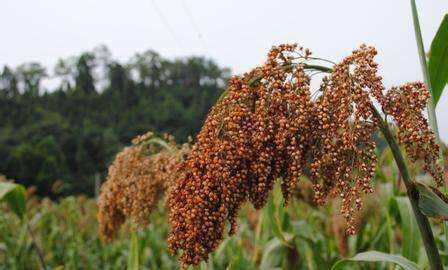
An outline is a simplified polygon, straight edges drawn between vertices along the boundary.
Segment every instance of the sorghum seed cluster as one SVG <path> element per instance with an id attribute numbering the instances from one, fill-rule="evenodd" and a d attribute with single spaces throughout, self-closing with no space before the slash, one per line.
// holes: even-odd
<path id="1" fill-rule="evenodd" d="M 326 197 L 332 193 L 340 196 L 342 201 L 341 212 L 347 222 L 348 227 L 347 232 L 351 234 L 355 233 L 354 221 L 355 211 L 359 211 L 362 207 L 361 192 L 368 193 L 373 192 L 370 182 L 376 167 L 375 143 L 372 137 L 378 128 L 378 124 L 372 113 L 372 98 L 383 99 L 381 78 L 377 74 L 377 64 L 372 60 L 377 53 L 373 47 L 362 46 L 341 62 L 333 67 L 333 71 L 329 77 L 325 78 L 321 87 L 323 93 L 315 103 L 316 112 L 314 116 L 317 127 L 314 131 L 316 140 L 313 146 L 313 161 L 310 166 L 313 180 L 316 200 L 318 204 L 324 203 Z"/>
<path id="2" fill-rule="evenodd" d="M 284 67 L 290 64 L 291 53 L 304 51 L 294 45 L 282 45 L 272 49 L 264 66 L 254 71 L 261 74 L 261 80 L 254 88 L 255 101 L 253 111 L 253 127 L 251 137 L 251 144 L 254 155 L 250 162 L 249 189 L 249 199 L 256 208 L 262 208 L 266 202 L 269 192 L 273 187 L 274 182 L 278 177 L 283 176 L 282 188 L 283 196 L 287 202 L 294 188 L 306 162 L 305 154 L 310 141 L 310 124 L 308 115 L 312 112 L 312 105 L 310 95 L 310 79 L 301 65 L 286 70 Z M 306 49 L 303 54 L 309 54 Z"/>
<path id="3" fill-rule="evenodd" d="M 236 216 L 238 210 L 244 202 L 250 200 L 257 209 L 265 204 L 268 194 L 277 178 L 284 176 L 282 187 L 285 198 L 288 198 L 301 172 L 305 161 L 305 150 L 308 146 L 310 125 L 308 116 L 312 108 L 309 90 L 309 78 L 300 64 L 285 70 L 295 50 L 303 50 L 295 45 L 283 45 L 272 49 L 264 66 L 257 68 L 241 77 L 232 77 L 226 94 L 212 109 L 185 164 L 185 175 L 175 184 L 169 198 L 171 232 L 168 241 L 171 250 L 174 254 L 179 250 L 183 251 L 181 258 L 184 264 L 197 264 L 219 245 L 223 237 L 227 220 L 231 224 L 230 234 L 236 230 Z M 253 77 L 260 77 L 260 81 L 253 82 Z"/>
<path id="4" fill-rule="evenodd" d="M 423 169 L 429 173 L 435 180 L 438 185 L 443 185 L 443 177 L 442 168 L 436 163 L 439 155 L 439 147 L 435 141 L 435 137 L 423 115 L 430 94 L 426 86 L 419 81 L 414 83 L 408 83 L 399 87 L 393 87 L 387 92 L 383 107 L 384 111 L 388 114 L 392 116 L 396 123 L 398 128 L 398 142 L 404 146 L 409 157 L 413 161 L 421 160 L 424 161 Z"/>
<path id="5" fill-rule="evenodd" d="M 189 151 L 187 147 L 178 148 L 172 141 L 168 141 L 169 149 L 162 148 L 154 144 L 149 143 L 155 136 L 150 132 L 145 134 L 134 139 L 132 146 L 127 147 L 117 155 L 114 162 L 109 168 L 108 174 L 106 182 L 102 185 L 99 201 L 99 210 L 98 215 L 100 236 L 105 240 L 112 240 L 116 235 L 120 227 L 127 219 L 131 219 L 138 224 L 142 226 L 147 225 L 149 215 L 165 192 L 174 181 L 177 176 L 173 173 L 185 154 Z"/>
<path id="6" fill-rule="evenodd" d="M 263 207 L 276 179 L 281 178 L 283 196 L 287 202 L 299 178 L 304 173 L 312 179 L 316 204 L 322 204 L 330 197 L 339 196 L 341 200 L 341 212 L 346 222 L 346 233 L 355 234 L 356 214 L 362 207 L 361 194 L 374 192 L 370 182 L 374 174 L 377 161 L 373 136 L 378 129 L 380 119 L 373 113 L 375 100 L 384 107 L 385 111 L 394 116 L 400 129 L 400 142 L 404 144 L 411 157 L 425 159 L 425 167 L 438 182 L 440 173 L 435 164 L 438 148 L 421 112 L 427 98 L 424 87 L 404 85 L 399 92 L 394 88 L 385 95 L 382 79 L 378 74 L 378 65 L 373 61 L 377 51 L 372 47 L 362 45 L 340 63 L 334 65 L 331 74 L 323 79 L 320 96 L 313 100 L 310 91 L 310 81 L 312 65 L 307 65 L 307 61 L 313 59 L 309 50 L 293 45 L 282 45 L 272 48 L 265 63 L 240 77 L 234 77 L 230 80 L 228 88 L 210 112 L 188 157 L 177 172 L 178 178 L 171 189 L 168 199 L 169 215 L 171 230 L 167 241 L 172 253 L 182 252 L 181 259 L 183 265 L 196 265 L 218 247 L 224 236 L 227 224 L 230 223 L 229 234 L 235 233 L 237 213 L 243 203 L 250 201 L 256 209 Z"/>

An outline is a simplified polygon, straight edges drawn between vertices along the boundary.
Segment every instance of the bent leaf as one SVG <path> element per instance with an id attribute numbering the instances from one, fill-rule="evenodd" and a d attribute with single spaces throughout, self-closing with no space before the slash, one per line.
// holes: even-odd
<path id="1" fill-rule="evenodd" d="M 11 209 L 17 216 L 21 218 L 24 216 L 26 209 L 25 188 L 21 185 L 13 183 L 6 182 L 2 182 L 0 185 L 0 201 L 6 201 Z"/>
<path id="2" fill-rule="evenodd" d="M 264 249 L 263 252 L 262 259 L 260 265 L 260 269 L 271 269 L 277 265 L 282 258 L 281 254 L 283 249 L 284 249 L 284 246 L 281 240 L 277 238 L 274 238 L 266 244 Z"/>
<path id="3" fill-rule="evenodd" d="M 448 81 L 448 14 L 446 14 L 443 19 L 441 24 L 431 44 L 430 53 L 428 63 L 428 69 L 432 90 L 432 94 L 434 102 L 436 106 Z"/>
<path id="4" fill-rule="evenodd" d="M 335 263 L 331 269 L 334 270 L 343 269 L 343 266 L 351 262 L 386 262 L 393 263 L 399 266 L 405 270 L 419 270 L 419 267 L 413 262 L 405 258 L 400 255 L 389 254 L 381 252 L 375 251 L 369 251 L 367 252 L 359 253 L 353 257 L 348 259 L 344 259 L 339 261 Z"/>
<path id="5" fill-rule="evenodd" d="M 417 183 L 417 188 L 419 192 L 419 199 L 418 203 L 419 207 L 423 214 L 429 217 L 437 218 L 441 218 L 447 220 L 448 218 L 448 204 L 438 195 L 429 187 L 421 183 Z"/>

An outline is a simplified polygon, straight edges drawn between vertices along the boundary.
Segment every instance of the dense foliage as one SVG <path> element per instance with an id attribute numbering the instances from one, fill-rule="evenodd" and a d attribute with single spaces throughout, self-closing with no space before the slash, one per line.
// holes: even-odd
<path id="1" fill-rule="evenodd" d="M 75 57 L 58 61 L 53 74 L 49 74 L 45 67 L 37 63 L 29 63 L 21 65 L 14 69 L 6 66 L 0 72 L 0 172 L 10 178 L 17 179 L 26 186 L 37 185 L 39 195 L 56 196 L 58 192 L 65 195 L 77 193 L 94 194 L 95 179 L 102 178 L 115 153 L 137 135 L 150 130 L 160 133 L 168 132 L 180 141 L 184 141 L 199 130 L 209 109 L 220 94 L 229 75 L 228 70 L 218 67 L 213 61 L 199 57 L 172 60 L 166 59 L 151 50 L 137 54 L 124 64 L 113 59 L 106 47 L 100 47 Z M 54 85 L 49 90 L 45 85 Z"/>
<path id="2" fill-rule="evenodd" d="M 322 207 L 316 207 L 309 192 L 309 181 L 302 179 L 299 190 L 294 194 L 289 207 L 284 208 L 280 185 L 276 185 L 267 203 L 267 207 L 256 212 L 248 203 L 241 210 L 238 218 L 239 228 L 235 235 L 228 237 L 210 257 L 209 261 L 194 269 L 329 269 L 339 259 L 352 256 L 360 251 L 375 250 L 402 255 L 406 258 L 417 263 L 422 270 L 427 266 L 427 262 L 416 223 L 402 185 L 397 185 L 396 179 L 399 174 L 393 163 L 390 152 L 385 151 L 381 156 L 378 166 L 383 169 L 377 171 L 376 195 L 367 196 L 365 209 L 357 217 L 358 234 L 348 237 L 344 232 L 344 219 L 338 215 L 338 203 L 334 202 Z M 116 240 L 109 243 L 101 242 L 97 231 L 97 202 L 84 196 L 70 196 L 55 202 L 45 199 L 28 198 L 27 218 L 49 269 L 126 269 L 126 259 L 130 256 L 129 223 L 120 231 Z M 0 204 L 0 269 L 39 269 L 39 261 L 25 226 L 8 208 L 6 204 Z M 168 232 L 166 210 L 161 201 L 157 210 L 151 214 L 150 223 L 147 228 L 138 232 L 140 258 L 139 263 L 140 269 L 180 269 L 176 258 L 169 254 L 166 239 Z M 356 265 L 352 264 L 343 269 L 394 269 L 393 265 L 381 263 Z M 441 242 L 444 238 L 439 226 L 434 226 L 437 240 Z M 448 264 L 448 256 L 443 256 L 444 261 Z"/>

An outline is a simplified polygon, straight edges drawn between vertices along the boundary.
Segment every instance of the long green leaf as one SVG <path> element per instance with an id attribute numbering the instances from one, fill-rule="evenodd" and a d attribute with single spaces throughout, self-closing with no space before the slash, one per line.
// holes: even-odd
<path id="1" fill-rule="evenodd" d="M 312 252 L 313 256 L 313 260 L 316 265 L 317 269 L 328 269 L 331 264 L 332 263 L 328 264 L 324 258 L 321 250 L 322 250 L 318 243 L 317 243 L 310 238 L 302 236 L 298 236 L 302 239 L 306 241 L 308 245 Z"/>
<path id="2" fill-rule="evenodd" d="M 128 259 L 127 268 L 129 270 L 138 270 L 139 268 L 139 253 L 138 240 L 137 231 L 136 233 L 135 231 L 131 233 L 131 237 L 130 252 Z"/>
<path id="3" fill-rule="evenodd" d="M 416 40 L 417 46 L 418 48 L 419 58 L 425 82 L 428 86 L 428 87 L 432 95 L 432 88 L 430 84 L 429 78 L 429 74 L 426 61 L 425 49 L 424 48 L 422 37 L 419 20 L 418 15 L 417 7 L 416 6 L 415 0 L 411 0 L 412 15 Z"/>
<path id="4" fill-rule="evenodd" d="M 265 247 L 263 251 L 262 259 L 259 268 L 263 270 L 266 269 L 271 269 L 277 265 L 283 259 L 281 255 L 282 251 L 285 247 L 280 239 L 276 238 L 273 238 L 272 240 L 267 243 L 266 243 Z"/>
<path id="5" fill-rule="evenodd" d="M 0 182 L 0 201 L 6 201 L 9 205 L 11 209 L 15 214 L 22 219 L 26 211 L 26 207 L 25 190 L 23 186 L 18 184 L 6 182 Z"/>
<path id="6" fill-rule="evenodd" d="M 334 270 L 343 269 L 343 266 L 350 262 L 386 262 L 393 263 L 399 266 L 405 270 L 419 270 L 419 267 L 413 262 L 405 258 L 400 255 L 389 254 L 381 252 L 375 251 L 369 251 L 367 252 L 359 253 L 353 257 L 348 259 L 344 259 L 339 261 L 335 263 L 331 269 Z"/>
<path id="7" fill-rule="evenodd" d="M 429 60 L 428 61 L 428 68 L 432 89 L 434 104 L 436 106 L 448 81 L 448 14 L 446 14 L 443 19 L 435 36 L 431 44 Z"/>
<path id="8" fill-rule="evenodd" d="M 418 13 L 416 5 L 415 0 L 411 0 L 412 15 L 416 40 L 420 62 L 425 83 L 427 86 L 431 94 L 431 98 L 429 99 L 427 109 L 428 107 L 428 118 L 430 126 L 436 137 L 437 142 L 441 147 L 440 137 L 439 135 L 437 119 L 435 111 L 435 97 L 429 74 L 425 51 L 418 17 Z"/>
<path id="9" fill-rule="evenodd" d="M 392 210 L 398 211 L 395 216 L 399 215 L 400 223 L 402 230 L 403 234 L 402 255 L 408 259 L 414 261 L 418 261 L 420 252 L 420 248 L 422 244 L 417 223 L 413 214 L 412 208 L 410 203 L 407 197 L 393 197 L 390 202 Z"/>

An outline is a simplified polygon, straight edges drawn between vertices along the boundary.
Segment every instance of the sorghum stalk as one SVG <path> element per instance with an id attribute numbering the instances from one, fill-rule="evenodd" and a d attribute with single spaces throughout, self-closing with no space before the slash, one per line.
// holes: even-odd
<path id="1" fill-rule="evenodd" d="M 437 119 L 435 111 L 435 106 L 433 97 L 433 93 L 431 83 L 429 77 L 429 73 L 427 64 L 425 51 L 423 43 L 417 9 L 416 5 L 415 0 L 411 0 L 411 4 L 413 19 L 414 29 L 419 56 L 420 64 L 421 64 L 424 81 L 428 88 L 432 96 L 428 100 L 427 108 L 428 110 L 428 118 L 430 126 L 435 135 L 436 141 L 440 148 L 441 149 L 438 162 L 443 166 L 444 162 L 443 153 L 443 144 L 441 141 L 439 133 Z M 445 243 L 448 244 L 448 223 L 446 220 L 444 223 Z M 443 190 L 446 195 L 448 191 L 445 181 L 443 184 Z"/>
<path id="2" fill-rule="evenodd" d="M 45 257 L 42 250 L 37 243 L 36 238 L 32 229 L 31 228 L 29 223 L 27 219 L 25 225 L 29 234 L 30 234 L 32 245 L 34 248 L 38 256 L 39 261 L 42 268 L 42 269 L 46 270 L 47 268 L 44 257 Z"/>
<path id="3" fill-rule="evenodd" d="M 388 124 L 384 121 L 378 111 L 374 108 L 372 108 L 374 115 L 379 121 L 380 129 L 386 140 L 393 154 L 396 163 L 406 187 L 407 194 L 411 204 L 423 241 L 431 269 L 436 270 L 442 270 L 443 268 L 440 257 L 428 218 L 423 214 L 421 212 L 418 206 L 419 195 L 411 178 L 406 164 L 398 144 L 389 128 Z"/>

